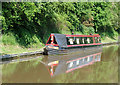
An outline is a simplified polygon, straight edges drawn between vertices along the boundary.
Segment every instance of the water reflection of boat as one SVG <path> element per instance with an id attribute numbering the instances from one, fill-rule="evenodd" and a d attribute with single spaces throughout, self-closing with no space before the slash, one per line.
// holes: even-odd
<path id="1" fill-rule="evenodd" d="M 94 48 L 94 51 L 93 48 L 91 52 L 89 49 L 84 49 L 80 51 L 82 52 L 77 53 L 70 55 L 72 54 L 68 55 L 70 54 L 66 55 L 64 55 L 60 56 L 62 55 L 58 55 L 50 56 L 46 57 L 46 59 L 40 62 L 44 63 L 48 70 L 51 76 L 53 76 L 63 73 L 68 73 L 75 70 L 83 67 L 86 66 L 93 64 L 96 62 L 100 61 L 101 60 L 101 56 L 102 48 Z"/>
<path id="2" fill-rule="evenodd" d="M 46 44 L 46 47 L 44 49 L 44 54 L 63 54 L 69 52 L 65 49 L 79 48 L 84 47 L 88 46 L 86 47 L 91 46 L 100 46 L 101 45 L 101 41 L 100 36 L 99 34 L 89 35 L 70 35 L 58 34 L 52 33 L 49 38 Z"/>

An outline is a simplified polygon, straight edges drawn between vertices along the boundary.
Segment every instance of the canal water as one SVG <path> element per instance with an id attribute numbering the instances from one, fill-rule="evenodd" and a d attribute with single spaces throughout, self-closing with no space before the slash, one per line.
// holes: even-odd
<path id="1" fill-rule="evenodd" d="M 47 56 L 41 55 L 37 55 L 32 57 L 30 56 L 20 59 L 16 59 L 8 61 L 4 61 L 4 63 L 0 65 L 1 67 L 2 65 L 2 83 L 118 83 L 118 52 L 119 54 L 118 50 L 119 46 L 117 45 L 111 45 L 113 46 L 108 46 L 91 48 L 84 48 L 80 51 L 78 52 L 74 52 L 70 54 L 66 55 L 51 55 Z"/>

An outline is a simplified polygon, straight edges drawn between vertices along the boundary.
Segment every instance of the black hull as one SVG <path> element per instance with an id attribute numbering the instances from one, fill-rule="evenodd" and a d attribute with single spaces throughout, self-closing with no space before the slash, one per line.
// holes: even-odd
<path id="1" fill-rule="evenodd" d="M 89 46 L 75 47 L 64 48 L 58 49 L 51 49 L 47 48 L 47 50 L 45 47 L 44 51 L 44 55 L 48 55 L 61 54 L 65 54 L 63 55 L 68 54 L 77 53 L 78 51 L 78 53 L 83 51 L 85 49 L 89 49 L 87 50 L 93 51 L 93 49 L 98 49 L 103 47 L 101 45 L 97 45 L 95 46 Z"/>

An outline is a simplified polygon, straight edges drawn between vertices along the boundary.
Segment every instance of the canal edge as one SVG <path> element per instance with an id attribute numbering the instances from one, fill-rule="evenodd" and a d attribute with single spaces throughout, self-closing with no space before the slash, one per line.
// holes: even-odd
<path id="1" fill-rule="evenodd" d="M 28 56 L 40 54 L 43 54 L 43 51 L 36 51 L 34 52 L 25 52 L 17 54 L 10 54 L 4 55 L 0 55 L 0 59 L 7 59 L 17 57 Z M 112 42 L 106 43 L 102 43 L 103 46 L 112 45 L 116 44 L 120 44 L 120 41 L 116 42 Z"/>

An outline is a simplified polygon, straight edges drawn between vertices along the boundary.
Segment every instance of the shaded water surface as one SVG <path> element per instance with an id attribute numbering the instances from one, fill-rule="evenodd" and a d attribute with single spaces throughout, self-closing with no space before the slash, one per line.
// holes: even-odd
<path id="1" fill-rule="evenodd" d="M 15 60 L 18 62 L 11 62 L 4 64 L 2 64 L 2 82 L 5 83 L 117 83 L 118 81 L 118 45 L 113 45 L 115 46 L 107 46 L 102 48 L 96 47 L 98 48 L 90 48 L 82 49 L 78 52 L 74 52 L 68 55 L 48 55 L 50 56 L 39 55 L 42 57 L 39 57 L 35 56 L 38 58 L 31 59 L 27 61 L 24 61 L 20 62 L 20 60 Z"/>

